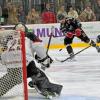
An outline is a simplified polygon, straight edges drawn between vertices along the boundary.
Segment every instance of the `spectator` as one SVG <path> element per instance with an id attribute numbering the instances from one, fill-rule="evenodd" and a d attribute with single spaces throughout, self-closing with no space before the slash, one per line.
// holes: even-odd
<path id="1" fill-rule="evenodd" d="M 94 21 L 96 20 L 96 17 L 92 9 L 91 8 L 90 4 L 87 4 L 84 10 L 79 16 L 79 20 L 83 22 Z"/>
<path id="2" fill-rule="evenodd" d="M 96 0 L 96 3 L 93 5 L 95 5 L 94 8 L 94 13 L 95 11 L 97 21 L 100 21 L 100 0 Z"/>
<path id="3" fill-rule="evenodd" d="M 11 5 L 9 9 L 8 18 L 8 24 L 13 24 L 11 25 L 16 24 L 18 23 L 17 12 L 17 7 L 16 9 L 15 5 Z"/>
<path id="4" fill-rule="evenodd" d="M 24 17 L 26 17 L 25 14 L 23 7 L 24 6 L 20 6 L 18 10 L 18 21 L 24 23 L 25 25 L 25 22 L 26 18 Z"/>
<path id="5" fill-rule="evenodd" d="M 63 4 L 59 9 L 57 13 L 57 15 L 62 14 L 66 17 L 67 17 L 67 13 L 65 9 L 65 6 Z"/>
<path id="6" fill-rule="evenodd" d="M 57 14 L 57 16 L 60 14 L 63 14 L 66 18 L 67 16 L 67 12 L 65 10 L 65 6 L 63 4 L 58 11 Z M 57 20 L 58 22 L 58 19 Z M 58 17 L 57 17 L 57 18 L 58 18 Z"/>
<path id="7" fill-rule="evenodd" d="M 0 25 L 1 23 L 2 13 L 2 9 L 0 5 Z"/>
<path id="8" fill-rule="evenodd" d="M 2 15 L 2 7 L 0 5 L 0 18 Z"/>
<path id="9" fill-rule="evenodd" d="M 52 11 L 51 10 L 49 2 L 48 4 L 47 2 L 46 7 L 41 16 L 42 23 L 46 23 L 44 24 L 49 23 L 56 23 L 57 21 L 56 20 L 56 16 L 54 12 Z"/>
<path id="10" fill-rule="evenodd" d="M 2 17 L 4 20 L 3 24 L 6 25 L 7 24 L 8 16 L 8 6 L 6 4 L 2 10 Z"/>
<path id="11" fill-rule="evenodd" d="M 39 13 L 34 9 L 36 8 L 32 8 L 31 11 L 29 11 L 27 18 L 27 24 L 39 24 L 40 22 L 40 18 Z"/>
<path id="12" fill-rule="evenodd" d="M 76 19 L 78 18 L 78 14 L 76 10 L 71 6 L 69 9 L 68 16 L 68 17 L 72 17 Z"/>

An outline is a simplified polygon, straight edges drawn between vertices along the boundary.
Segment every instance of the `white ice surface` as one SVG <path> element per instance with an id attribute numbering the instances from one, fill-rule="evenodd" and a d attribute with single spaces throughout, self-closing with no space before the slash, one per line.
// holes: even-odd
<path id="1" fill-rule="evenodd" d="M 46 70 L 46 71 L 50 77 L 52 79 L 58 83 L 63 85 L 63 87 L 62 92 L 60 97 L 52 100 L 100 100 L 100 53 L 97 53 L 96 49 L 91 47 L 91 48 L 88 49 L 82 52 L 75 57 L 76 61 L 75 62 L 71 62 L 65 61 L 67 62 L 61 63 L 56 61 L 52 64 L 50 68 Z M 51 50 L 50 49 L 49 54 L 53 59 L 57 58 L 59 59 L 63 59 L 67 57 L 68 57 L 68 55 L 65 49 L 61 50 L 63 51 L 55 50 Z M 36 93 L 29 93 L 29 100 L 45 100 L 45 98 L 40 95 Z M 82 49 L 82 48 L 78 49 L 74 49 L 75 53 L 76 52 Z"/>
<path id="2" fill-rule="evenodd" d="M 75 57 L 76 61 L 75 62 L 71 62 L 65 61 L 67 62 L 62 63 L 55 61 L 54 62 L 49 69 L 46 70 L 46 72 L 52 80 L 56 81 L 58 83 L 63 85 L 63 90 L 62 88 L 61 96 L 57 98 L 52 99 L 55 100 L 100 100 L 100 53 L 97 53 L 96 49 L 91 47 L 91 48 L 88 49 L 82 52 Z M 68 57 L 68 55 L 65 49 L 61 50 L 63 51 L 55 50 L 51 50 L 50 49 L 49 54 L 53 59 L 57 58 L 58 59 L 63 59 L 67 57 Z M 29 93 L 29 100 L 46 100 L 45 98 L 32 90 Z M 0 97 L 0 100 L 23 100 L 21 96 L 18 98 L 12 98 L 1 99 Z M 74 49 L 75 53 L 83 48 L 79 48 L 81 49 Z"/>

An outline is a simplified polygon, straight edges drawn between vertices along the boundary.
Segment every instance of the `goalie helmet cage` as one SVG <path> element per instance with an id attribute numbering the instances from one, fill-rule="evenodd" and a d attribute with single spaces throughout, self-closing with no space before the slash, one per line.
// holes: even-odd
<path id="1" fill-rule="evenodd" d="M 2 30 L 4 31 L 0 31 L 0 100 L 28 100 L 28 96 L 27 83 L 27 79 L 26 62 L 25 45 L 25 43 L 24 32 L 18 32 L 14 30 Z"/>

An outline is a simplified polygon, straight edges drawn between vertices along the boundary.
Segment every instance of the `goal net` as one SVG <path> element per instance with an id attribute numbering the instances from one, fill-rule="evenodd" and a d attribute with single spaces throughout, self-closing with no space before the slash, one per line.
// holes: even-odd
<path id="1" fill-rule="evenodd" d="M 24 33 L 22 32 L 18 32 L 14 30 L 2 30 L 4 31 L 0 31 L 0 100 L 7 100 L 5 99 L 10 100 L 27 100 L 27 87 L 26 70 L 26 63 L 25 48 Z"/>

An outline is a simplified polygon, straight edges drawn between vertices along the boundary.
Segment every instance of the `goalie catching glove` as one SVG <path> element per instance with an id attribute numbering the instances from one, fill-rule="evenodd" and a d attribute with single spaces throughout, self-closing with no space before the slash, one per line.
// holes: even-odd
<path id="1" fill-rule="evenodd" d="M 41 59 L 36 53 L 35 58 L 37 61 L 37 62 L 41 64 L 41 68 L 44 70 L 46 69 L 44 68 L 49 68 L 51 63 L 53 62 L 52 58 L 50 56 L 46 56 L 46 57 L 42 59 Z"/>

